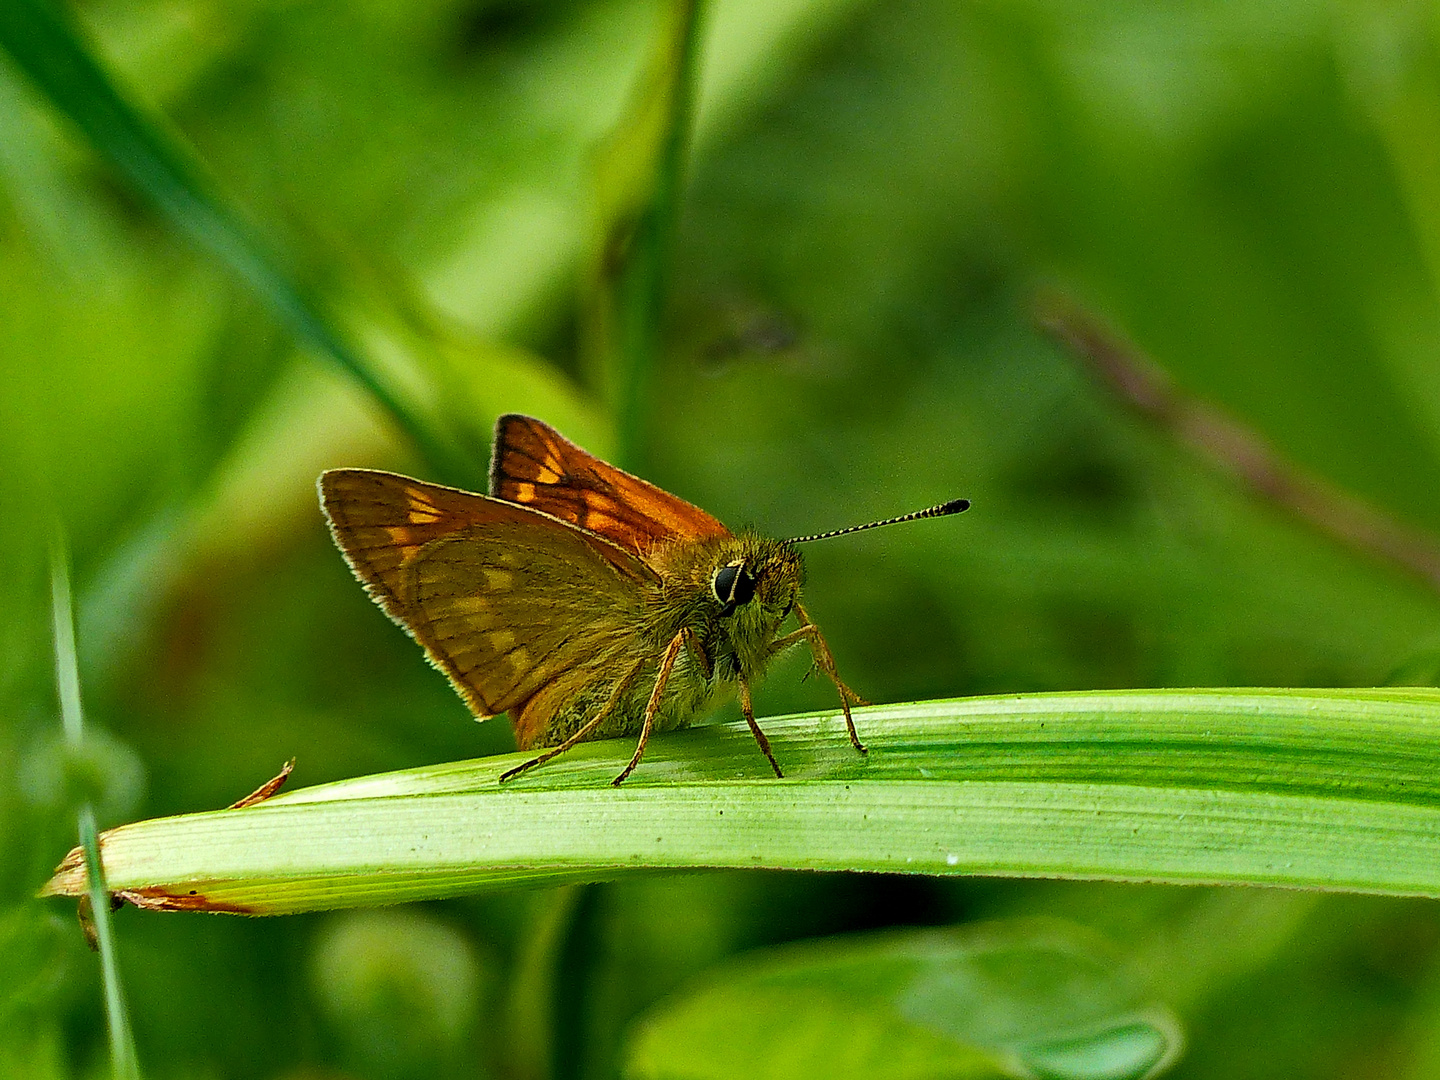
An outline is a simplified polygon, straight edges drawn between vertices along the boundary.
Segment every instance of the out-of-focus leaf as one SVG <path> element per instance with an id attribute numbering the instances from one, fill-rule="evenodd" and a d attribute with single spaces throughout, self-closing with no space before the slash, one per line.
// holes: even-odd
<path id="1" fill-rule="evenodd" d="M 0 1031 L 18 1022 L 18 1017 L 26 1012 L 42 1010 L 52 1004 L 74 958 L 66 953 L 66 940 L 71 937 L 70 930 L 54 913 L 41 911 L 34 903 L 0 909 L 0 968 L 5 974 L 0 993 Z"/>
<path id="2" fill-rule="evenodd" d="M 928 1077 L 1044 1077 L 1053 1080 L 1118 1080 L 1157 1075 L 1178 1057 L 1182 1043 L 1178 1023 L 1162 1005 L 1148 999 L 1095 937 L 1061 923 L 1020 921 L 950 930 L 914 931 L 810 943 L 738 959 L 703 981 L 702 987 L 659 1006 L 633 1030 L 626 1073 L 637 1080 L 719 1080 L 724 1077 L 872 1077 L 893 1080 Z"/>
<path id="3" fill-rule="evenodd" d="M 1431 12 L 1422 7 L 1376 7 L 1358 2 L 1341 5 L 1342 20 L 1336 30 L 1337 57 L 1349 88 L 1370 119 L 1389 159 L 1418 248 L 1425 261 L 1431 288 L 1432 305 L 1396 304 L 1387 314 L 1394 324 L 1391 335 L 1399 339 L 1386 356 L 1391 377 L 1405 390 L 1405 403 L 1415 410 L 1431 443 L 1432 453 L 1440 453 L 1440 368 L 1433 362 L 1438 332 L 1434 318 L 1440 287 L 1440 31 Z"/>
<path id="4" fill-rule="evenodd" d="M 585 312 L 586 348 L 590 363 L 605 383 L 615 410 L 619 443 L 616 456 L 620 463 L 631 467 L 640 442 L 649 374 L 656 360 L 671 242 L 688 152 L 695 95 L 696 68 L 701 0 L 673 0 L 665 6 L 665 25 L 629 112 L 597 153 L 597 246 Z"/>
<path id="5" fill-rule="evenodd" d="M 480 1013 L 484 971 L 477 951 L 467 935 L 429 912 L 413 908 L 351 913 L 332 919 L 315 942 L 311 965 L 311 980 L 320 1012 L 343 1048 L 343 1057 L 359 1075 L 417 1078 L 444 1074 L 464 1060 L 465 1040 Z"/>
<path id="6" fill-rule="evenodd" d="M 57 1015 L 62 1005 L 66 982 L 80 966 L 78 954 L 82 949 L 71 924 L 56 913 L 40 911 L 34 903 L 0 909 L 0 1075 L 50 1080 L 61 1080 L 73 1074 L 65 1067 Z"/>
<path id="7" fill-rule="evenodd" d="M 180 230 L 234 271 L 300 339 L 346 369 L 388 411 L 440 474 L 456 481 L 479 473 L 479 462 L 464 462 L 431 419 L 391 389 L 348 342 L 312 291 L 301 285 L 255 228 L 226 201 L 179 136 L 131 100 L 110 77 L 53 0 L 15 0 L 0 7 L 0 44 L 49 100 L 83 132 L 95 149 Z"/>

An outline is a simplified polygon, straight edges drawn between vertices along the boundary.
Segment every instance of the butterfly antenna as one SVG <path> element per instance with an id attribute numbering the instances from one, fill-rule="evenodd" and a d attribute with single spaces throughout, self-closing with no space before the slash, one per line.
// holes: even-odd
<path id="1" fill-rule="evenodd" d="M 969 500 L 961 498 L 922 510 L 896 517 L 822 533 L 792 538 L 786 541 L 787 544 L 796 544 L 836 537 L 870 529 L 926 518 L 949 516 L 967 510 L 971 505 Z"/>

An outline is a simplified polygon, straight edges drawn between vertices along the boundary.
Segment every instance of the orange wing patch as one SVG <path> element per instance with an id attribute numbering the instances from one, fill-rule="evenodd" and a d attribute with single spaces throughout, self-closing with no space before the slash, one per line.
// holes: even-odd
<path id="1" fill-rule="evenodd" d="M 643 557 L 660 542 L 730 535 L 728 528 L 705 511 L 591 455 L 539 420 L 518 414 L 506 414 L 497 419 L 489 488 L 492 497 L 532 507 L 601 536 Z"/>

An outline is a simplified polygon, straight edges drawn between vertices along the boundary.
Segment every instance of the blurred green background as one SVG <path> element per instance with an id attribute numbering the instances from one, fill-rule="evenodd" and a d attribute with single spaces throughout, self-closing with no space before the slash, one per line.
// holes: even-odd
<path id="1" fill-rule="evenodd" d="M 634 99 L 665 19 L 654 0 L 414 0 L 406 5 L 309 0 L 90 0 L 72 14 L 121 87 L 195 148 L 213 182 L 384 375 L 479 440 L 499 411 L 532 411 L 599 454 L 627 446 L 631 467 L 727 521 L 794 536 L 968 495 L 970 514 L 808 547 L 807 602 L 849 683 L 874 701 L 1052 689 L 1225 685 L 1326 686 L 1433 680 L 1440 665 L 1440 596 L 1434 583 L 1329 537 L 1216 470 L 1166 429 L 1137 417 L 1035 324 L 1036 295 L 1060 289 L 1152 357 L 1185 389 L 1252 428 L 1285 458 L 1415 530 L 1440 530 L 1440 18 L 1424 3 L 1192 0 L 1185 2 L 718 0 L 703 9 L 695 136 L 666 277 L 660 344 L 634 431 L 621 432 L 585 340 L 605 142 Z M 8 568 L 0 627 L 0 1072 L 30 1076 L 101 1075 L 106 1057 L 97 969 L 66 908 L 29 899 L 74 840 L 52 682 L 45 553 L 57 511 L 72 539 L 87 713 L 106 733 L 100 823 L 225 806 L 296 757 L 298 785 L 513 748 L 504 720 L 481 725 L 356 585 L 324 531 L 313 482 L 324 467 L 429 468 L 382 408 L 339 369 L 302 347 L 223 263 L 194 246 L 0 53 L 0 551 Z M 1265 891 L 919 878 L 726 873 L 642 878 L 361 913 L 258 920 L 120 912 L 120 959 L 146 1074 L 167 1077 L 618 1076 L 637 1017 L 727 956 L 819 934 L 1033 915 L 1058 916 L 1101 933 L 1189 1033 L 1175 1077 L 1440 1076 L 1440 913 L 1433 903 Z M 831 705 L 799 655 L 777 665 L 756 696 L 762 715 Z"/>

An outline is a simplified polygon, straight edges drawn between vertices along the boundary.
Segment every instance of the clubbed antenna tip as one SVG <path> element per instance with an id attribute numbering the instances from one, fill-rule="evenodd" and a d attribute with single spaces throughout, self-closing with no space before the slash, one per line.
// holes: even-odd
<path id="1" fill-rule="evenodd" d="M 836 537 L 870 529 L 926 518 L 947 516 L 967 510 L 971 505 L 968 499 L 960 498 L 922 510 L 892 518 L 854 526 L 837 530 L 789 539 L 786 543 L 795 544 Z"/>

